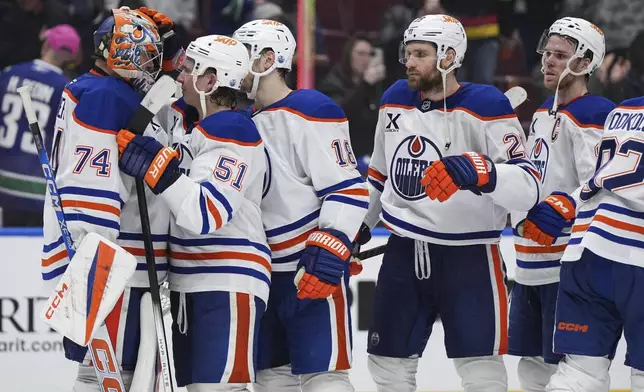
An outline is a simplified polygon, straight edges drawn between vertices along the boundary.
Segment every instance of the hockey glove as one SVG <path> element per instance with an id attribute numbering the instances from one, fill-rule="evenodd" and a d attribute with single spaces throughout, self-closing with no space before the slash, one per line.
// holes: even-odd
<path id="1" fill-rule="evenodd" d="M 545 199 L 539 203 L 528 212 L 526 219 L 523 223 L 523 233 L 519 233 L 523 236 L 541 245 L 548 246 L 552 245 L 557 238 L 563 234 L 564 229 L 571 227 L 574 221 L 576 209 L 576 204 L 574 199 L 565 193 L 559 192 L 554 192 Z"/>
<path id="2" fill-rule="evenodd" d="M 181 45 L 181 38 L 176 32 L 174 28 L 175 24 L 171 18 L 156 10 L 145 7 L 139 7 L 138 11 L 150 17 L 155 23 L 163 42 L 163 58 L 162 69 L 164 73 L 169 74 L 176 73 L 173 77 L 179 76 L 177 71 L 183 59 L 185 53 Z"/>
<path id="3" fill-rule="evenodd" d="M 119 148 L 119 167 L 121 171 L 138 179 L 144 180 L 155 194 L 160 194 L 177 180 L 181 175 L 178 170 L 179 164 L 178 153 L 172 149 L 164 146 L 153 137 L 135 135 L 126 129 L 122 129 L 117 135 L 117 141 Z"/>
<path id="4" fill-rule="evenodd" d="M 298 264 L 298 271 L 295 277 L 294 282 L 298 290 L 297 297 L 301 299 L 316 299 L 325 298 L 334 293 L 341 283 L 346 265 L 350 257 L 351 243 L 346 235 L 338 230 L 328 229 L 313 232 L 308 238 L 305 245 L 305 249 Z"/>
<path id="5" fill-rule="evenodd" d="M 362 224 L 359 231 L 354 245 L 352 254 L 360 253 L 361 246 L 369 242 L 371 238 L 371 230 L 367 224 L 363 223 Z M 356 258 L 352 256 L 351 258 L 349 267 L 350 271 L 350 275 L 353 276 L 360 274 L 362 272 L 363 268 L 361 260 Z"/>
<path id="6" fill-rule="evenodd" d="M 461 155 L 449 156 L 434 162 L 425 170 L 424 176 L 421 181 L 421 185 L 426 187 L 425 192 L 431 200 L 438 199 L 439 202 L 443 202 L 450 198 L 459 189 L 469 190 L 478 195 L 494 191 L 496 184 L 496 169 L 494 163 L 485 155 L 474 152 L 468 152 Z"/>

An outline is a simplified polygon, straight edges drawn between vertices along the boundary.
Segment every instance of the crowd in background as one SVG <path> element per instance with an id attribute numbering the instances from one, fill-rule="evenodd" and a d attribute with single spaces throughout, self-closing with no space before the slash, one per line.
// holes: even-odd
<path id="1" fill-rule="evenodd" d="M 603 64 L 591 79 L 589 92 L 604 96 L 617 103 L 627 98 L 644 95 L 644 0 L 319 0 L 316 5 L 315 30 L 315 87 L 342 106 L 348 117 L 353 148 L 361 171 L 365 173 L 372 148 L 380 97 L 387 87 L 397 79 L 405 77 L 405 67 L 399 63 L 399 46 L 404 31 L 414 18 L 428 14 L 451 14 L 461 21 L 467 32 L 468 46 L 464 64 L 458 73 L 459 80 L 496 85 L 503 90 L 520 84 L 528 91 L 529 101 L 518 109 L 518 114 L 526 129 L 535 110 L 551 92 L 544 90 L 541 80 L 541 57 L 535 52 L 542 32 L 561 16 L 577 16 L 593 22 L 605 32 L 607 54 Z M 42 57 L 46 30 L 58 25 L 71 25 L 80 36 L 80 49 L 59 62 L 65 73 L 70 78 L 88 71 L 93 62 L 93 31 L 112 8 L 145 6 L 159 10 L 174 20 L 185 45 L 198 36 L 209 34 L 229 35 L 246 21 L 260 18 L 278 20 L 297 32 L 297 0 L 0 0 L 0 69 Z M 296 83 L 297 62 L 287 81 L 294 88 Z"/>

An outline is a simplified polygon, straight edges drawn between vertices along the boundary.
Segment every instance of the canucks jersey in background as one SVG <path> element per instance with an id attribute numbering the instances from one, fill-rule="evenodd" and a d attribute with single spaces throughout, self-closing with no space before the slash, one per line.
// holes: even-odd
<path id="1" fill-rule="evenodd" d="M 46 147 L 49 152 L 52 142 L 56 116 L 63 89 L 69 81 L 62 73 L 62 69 L 41 60 L 37 59 L 5 68 L 0 74 L 0 207 L 6 209 L 30 211 L 42 211 L 45 194 L 45 182 L 35 144 L 32 137 L 17 88 L 27 84 L 32 86 L 31 94 L 34 110 L 39 122 Z"/>

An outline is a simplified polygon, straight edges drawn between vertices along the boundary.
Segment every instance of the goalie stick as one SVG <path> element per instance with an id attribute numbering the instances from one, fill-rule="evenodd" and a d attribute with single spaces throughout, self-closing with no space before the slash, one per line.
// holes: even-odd
<path id="1" fill-rule="evenodd" d="M 61 201 L 50 162 L 42 137 L 39 123 L 32 105 L 30 93 L 32 86 L 25 85 L 17 89 L 21 97 L 24 109 L 38 154 L 47 186 L 49 190 L 51 201 L 66 249 L 70 260 L 74 257 L 76 249 L 73 240 L 66 223 Z M 102 323 L 89 344 L 89 352 L 100 388 L 109 387 L 115 390 L 126 391 L 122 378 L 116 355 L 109 336 L 106 325 Z M 97 357 L 99 352 L 103 354 L 101 358 Z"/>
<path id="2" fill-rule="evenodd" d="M 144 245 L 146 261 L 155 326 L 157 338 L 157 346 L 161 368 L 162 382 L 165 392 L 174 392 L 170 363 L 170 360 L 163 315 L 152 237 L 145 193 L 145 186 L 143 180 L 135 180 Z M 176 90 L 176 83 L 171 77 L 164 75 L 156 82 L 145 96 L 130 122 L 128 128 L 133 134 L 142 135 L 156 113 L 169 102 Z"/>
<path id="3" fill-rule="evenodd" d="M 527 93 L 525 89 L 519 86 L 516 86 L 509 89 L 504 93 L 510 102 L 513 109 L 515 109 L 526 101 L 527 97 Z M 387 246 L 388 245 L 384 244 L 355 254 L 351 257 L 362 261 L 371 258 L 375 257 L 382 254 L 386 251 Z"/>

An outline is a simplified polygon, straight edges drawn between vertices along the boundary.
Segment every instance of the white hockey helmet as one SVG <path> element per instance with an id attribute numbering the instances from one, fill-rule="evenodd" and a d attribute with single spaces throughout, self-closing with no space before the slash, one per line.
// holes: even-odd
<path id="1" fill-rule="evenodd" d="M 461 66 L 467 49 L 467 38 L 464 27 L 456 18 L 446 15 L 426 15 L 414 20 L 405 31 L 403 41 L 401 47 L 400 62 L 405 65 L 407 60 L 405 48 L 407 44 L 414 41 L 421 41 L 435 43 L 437 51 L 437 65 L 439 70 L 441 70 L 440 63 L 446 56 L 448 49 L 453 49 L 456 55 L 454 62 L 448 69 L 440 71 L 447 73 Z"/>
<path id="2" fill-rule="evenodd" d="M 569 62 L 577 58 L 583 58 L 589 50 L 593 55 L 590 65 L 585 70 L 580 73 L 576 73 L 571 70 L 569 72 L 577 76 L 588 74 L 592 74 L 601 64 L 605 55 L 605 40 L 603 31 L 590 22 L 580 18 L 569 17 L 565 17 L 556 21 L 543 33 L 537 49 L 538 53 L 543 54 L 549 38 L 553 35 L 559 35 L 573 39 L 576 43 L 575 51 Z"/>
<path id="3" fill-rule="evenodd" d="M 260 19 L 246 23 L 234 32 L 233 37 L 249 47 L 251 64 L 256 60 L 260 58 L 263 50 L 270 49 L 276 53 L 275 62 L 266 72 L 258 73 L 251 71 L 252 75 L 261 76 L 266 75 L 276 68 L 285 69 L 290 71 L 296 48 L 296 42 L 294 37 L 288 27 L 281 23 L 276 21 L 265 19 Z"/>
<path id="4" fill-rule="evenodd" d="M 186 51 L 185 57 L 194 61 L 194 65 L 190 74 L 195 77 L 193 80 L 193 86 L 200 96 L 201 106 L 204 116 L 206 111 L 205 104 L 205 97 L 210 95 L 220 87 L 226 87 L 235 90 L 240 90 L 243 79 L 248 74 L 250 67 L 249 62 L 248 53 L 244 45 L 237 40 L 230 37 L 219 35 L 211 35 L 198 38 L 190 43 Z M 216 70 L 217 80 L 214 87 L 209 91 L 204 92 L 199 90 L 196 85 L 197 77 L 203 75 L 205 71 L 210 68 Z"/>

